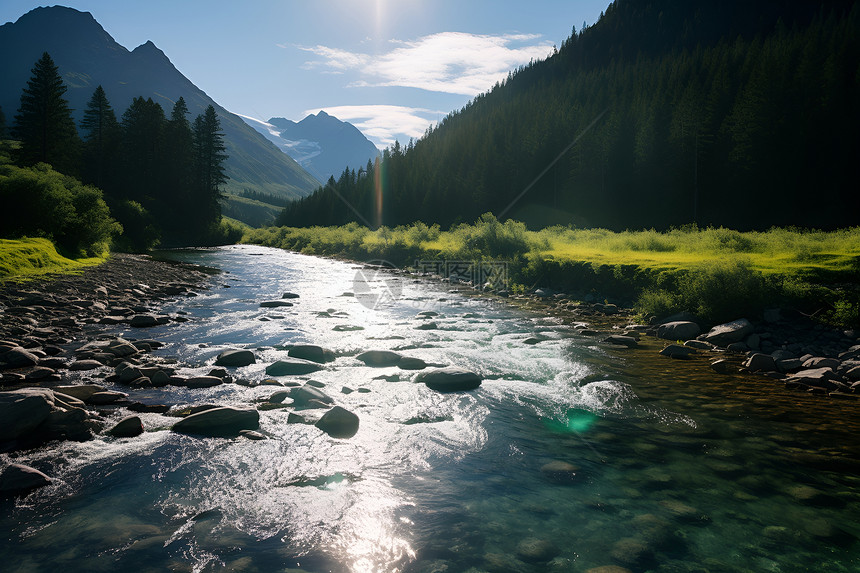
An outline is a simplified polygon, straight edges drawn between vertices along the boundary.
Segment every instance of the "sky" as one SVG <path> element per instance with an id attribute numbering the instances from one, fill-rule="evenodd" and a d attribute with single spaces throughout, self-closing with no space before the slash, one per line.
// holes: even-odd
<path id="1" fill-rule="evenodd" d="M 168 57 L 176 68 L 223 107 L 237 114 L 259 120 L 280 117 L 298 121 L 321 110 L 355 125 L 380 148 L 421 136 L 430 126 L 506 77 L 509 71 L 534 60 L 544 59 L 576 29 L 595 23 L 610 0 L 247 0 L 69 0 L 61 4 L 90 13 L 116 41 L 130 50 L 151 39 Z M 13 21 L 41 4 L 26 0 L 0 0 L 0 24 Z"/>

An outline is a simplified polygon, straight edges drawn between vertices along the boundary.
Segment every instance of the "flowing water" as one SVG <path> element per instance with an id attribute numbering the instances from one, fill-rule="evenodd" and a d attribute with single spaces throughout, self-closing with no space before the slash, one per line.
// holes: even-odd
<path id="1" fill-rule="evenodd" d="M 314 343 L 338 352 L 338 359 L 313 376 L 281 378 L 282 382 L 313 379 L 342 406 L 360 416 L 360 431 L 350 439 L 333 439 L 311 425 L 287 424 L 289 409 L 261 411 L 260 430 L 268 440 L 198 438 L 169 432 L 173 418 L 143 413 L 146 434 L 133 439 L 98 437 L 86 443 L 64 442 L 13 457 L 55 476 L 54 483 L 23 498 L 0 503 L 0 554 L 2 571 L 273 571 L 342 572 L 582 571 L 613 564 L 634 571 L 860 571 L 860 417 L 857 404 L 792 394 L 769 381 L 714 374 L 699 360 L 684 365 L 656 355 L 657 343 L 622 352 L 576 334 L 573 324 L 453 291 L 441 283 L 412 280 L 343 263 L 257 247 L 243 246 L 180 252 L 173 257 L 223 269 L 208 291 L 163 307 L 167 312 L 187 311 L 192 321 L 142 331 L 118 328 L 110 334 L 158 339 L 167 345 L 154 354 L 179 359 L 181 374 L 206 373 L 219 352 L 228 347 L 254 348 L 259 363 L 235 371 L 241 379 L 263 380 L 265 365 L 286 355 L 280 345 Z M 486 379 L 478 390 L 443 395 L 411 381 L 414 372 L 366 366 L 353 357 L 366 349 L 392 349 L 436 364 L 455 365 L 481 372 Z M 151 403 L 248 405 L 273 393 L 278 387 L 227 385 L 206 389 L 166 388 L 132 392 L 134 399 Z M 277 299 L 287 290 L 301 295 L 290 308 L 260 309 L 259 301 Z M 416 316 L 425 310 L 440 313 L 432 319 Z M 438 329 L 419 330 L 431 319 Z"/>

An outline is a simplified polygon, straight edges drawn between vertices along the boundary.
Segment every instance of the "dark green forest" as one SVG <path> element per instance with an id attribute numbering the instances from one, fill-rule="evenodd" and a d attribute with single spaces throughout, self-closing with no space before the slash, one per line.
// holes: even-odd
<path id="1" fill-rule="evenodd" d="M 225 183 L 223 134 L 213 106 L 190 122 L 184 98 L 178 98 L 168 118 L 160 105 L 138 96 L 118 120 L 101 85 L 93 92 L 78 130 L 64 95 L 67 89 L 50 55 L 46 52 L 32 69 L 32 77 L 22 91 L 20 107 L 11 126 L 11 164 L 0 165 L 0 200 L 5 208 L 0 214 L 0 228 L 4 237 L 43 236 L 53 239 L 64 252 L 89 254 L 111 242 L 122 250 L 143 251 L 155 245 L 190 245 L 210 243 L 224 232 L 220 227 L 221 186 Z"/>
<path id="2" fill-rule="evenodd" d="M 830 229 L 860 224 L 860 197 L 856 192 L 860 146 L 860 5 L 856 2 L 789 2 L 616 0 L 593 26 L 574 32 L 548 59 L 525 66 L 430 129 L 418 140 L 386 149 L 380 162 L 357 171 L 346 170 L 312 195 L 288 206 L 277 223 L 290 226 L 340 225 L 354 220 L 369 226 L 391 226 L 420 221 L 448 225 L 474 220 L 487 211 L 526 222 L 532 229 L 554 224 L 616 229 L 668 228 L 692 223 L 751 230 L 782 226 Z"/>

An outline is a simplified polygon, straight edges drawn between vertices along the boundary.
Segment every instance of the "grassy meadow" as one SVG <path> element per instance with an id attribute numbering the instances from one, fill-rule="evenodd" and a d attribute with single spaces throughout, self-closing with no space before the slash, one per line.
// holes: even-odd
<path id="1" fill-rule="evenodd" d="M 55 273 L 66 273 L 79 272 L 86 267 L 103 263 L 106 257 L 96 257 L 76 259 L 70 259 L 60 255 L 50 240 L 43 238 L 24 238 L 15 240 L 5 239 L 0 239 L 0 281 L 11 280 L 24 280 Z"/>
<path id="2" fill-rule="evenodd" d="M 756 315 L 769 306 L 789 306 L 833 325 L 853 326 L 859 323 L 857 281 L 860 264 L 860 228 L 825 232 L 777 228 L 764 232 L 740 232 L 728 229 L 688 227 L 662 232 L 652 230 L 616 232 L 603 229 L 576 229 L 556 226 L 533 232 L 517 221 L 501 222 L 488 213 L 473 224 L 461 224 L 447 231 L 421 223 L 393 228 L 369 229 L 353 223 L 338 227 L 272 227 L 247 231 L 242 241 L 305 253 L 361 260 L 383 259 L 401 267 L 409 267 L 417 260 L 503 260 L 509 262 L 510 289 L 523 292 L 538 287 L 551 287 L 577 296 L 596 295 L 634 305 L 644 317 L 666 315 L 686 309 L 711 322 Z"/>

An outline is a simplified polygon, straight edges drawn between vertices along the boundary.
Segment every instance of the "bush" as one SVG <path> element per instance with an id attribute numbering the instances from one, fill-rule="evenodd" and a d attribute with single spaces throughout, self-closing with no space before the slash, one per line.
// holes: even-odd
<path id="1" fill-rule="evenodd" d="M 17 238 L 27 236 L 43 237 L 54 241 L 60 250 L 72 257 L 101 255 L 107 250 L 112 238 L 122 232 L 122 226 L 112 219 L 99 189 L 84 185 L 78 180 L 55 171 L 47 164 L 41 163 L 29 168 L 22 168 L 10 165 L 0 166 L 0 203 L 4 207 L 0 212 L 0 230 L 5 238 Z"/>
<path id="2" fill-rule="evenodd" d="M 123 227 L 123 234 L 114 241 L 114 247 L 121 251 L 138 253 L 147 251 L 158 244 L 160 236 L 148 211 L 139 203 L 135 201 L 125 200 L 114 206 L 113 211 Z"/>

